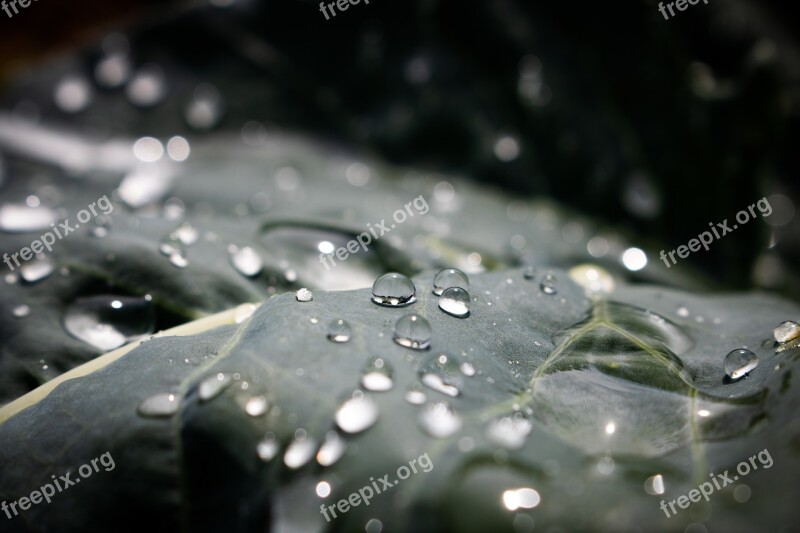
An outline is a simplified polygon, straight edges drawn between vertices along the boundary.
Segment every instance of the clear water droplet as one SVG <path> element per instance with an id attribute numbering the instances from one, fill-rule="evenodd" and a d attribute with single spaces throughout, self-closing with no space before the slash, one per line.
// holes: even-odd
<path id="1" fill-rule="evenodd" d="M 407 402 L 413 405 L 420 405 L 424 404 L 427 400 L 427 396 L 420 386 L 415 384 L 409 387 L 406 391 L 404 398 Z"/>
<path id="2" fill-rule="evenodd" d="M 262 440 L 257 444 L 256 449 L 257 456 L 264 462 L 268 462 L 276 456 L 279 450 L 280 446 L 278 441 L 272 432 L 268 432 Z"/>
<path id="3" fill-rule="evenodd" d="M 169 256 L 169 262 L 173 265 L 179 268 L 186 268 L 189 264 L 188 259 L 183 255 L 179 253 L 175 253 Z"/>
<path id="4" fill-rule="evenodd" d="M 235 269 L 243 275 L 249 277 L 255 277 L 263 270 L 264 266 L 263 262 L 259 254 L 250 247 L 242 247 L 244 248 L 236 249 L 231 255 L 231 261 Z"/>
<path id="5" fill-rule="evenodd" d="M 180 406 L 180 402 L 177 395 L 170 393 L 160 393 L 151 396 L 142 401 L 137 408 L 138 413 L 142 416 L 149 417 L 169 417 L 175 414 L 178 410 Z"/>
<path id="6" fill-rule="evenodd" d="M 644 488 L 646 493 L 652 495 L 660 495 L 665 493 L 665 487 L 663 477 L 661 474 L 657 474 L 648 478 L 644 483 Z"/>
<path id="7" fill-rule="evenodd" d="M 724 368 L 726 374 L 732 381 L 736 381 L 744 377 L 756 367 L 759 361 L 757 356 L 749 350 L 745 349 L 737 349 L 732 351 L 725 357 Z"/>
<path id="8" fill-rule="evenodd" d="M 187 246 L 194 244 L 198 240 L 199 236 L 198 231 L 194 227 L 187 223 L 185 223 L 178 227 L 173 233 L 174 238 L 179 241 L 183 244 Z"/>
<path id="9" fill-rule="evenodd" d="M 7 204 L 0 207 L 0 230 L 11 233 L 20 233 L 38 231 L 49 228 L 51 223 L 55 223 L 57 220 L 56 212 L 51 209 L 40 205 L 35 207 L 31 207 L 25 204 Z"/>
<path id="10" fill-rule="evenodd" d="M 368 362 L 361 379 L 361 384 L 364 389 L 376 392 L 384 392 L 390 390 L 393 386 L 392 373 L 392 367 L 385 361 L 381 358 L 375 357 Z"/>
<path id="11" fill-rule="evenodd" d="M 469 289 L 469 279 L 467 275 L 459 269 L 453 268 L 448 268 L 438 272 L 434 278 L 433 285 L 433 293 L 438 296 L 441 296 L 446 289 L 453 287 L 458 287 L 464 289 Z"/>
<path id="12" fill-rule="evenodd" d="M 774 337 L 777 342 L 782 343 L 786 343 L 794 340 L 800 337 L 800 326 L 797 322 L 791 321 L 784 321 L 779 326 L 774 329 Z"/>
<path id="13" fill-rule="evenodd" d="M 416 290 L 412 281 L 407 277 L 398 273 L 391 272 L 383 275 L 376 279 L 372 288 L 372 301 L 382 306 L 393 307 L 401 307 L 409 305 L 416 301 Z"/>
<path id="14" fill-rule="evenodd" d="M 460 369 L 461 362 L 459 357 L 442 353 L 429 357 L 419 370 L 420 380 L 424 385 L 433 390 L 451 397 L 456 397 L 460 395 L 460 390 L 463 385 L 463 376 Z"/>
<path id="15" fill-rule="evenodd" d="M 536 268 L 533 266 L 528 266 L 523 269 L 523 277 L 528 280 L 532 280 L 535 278 L 536 274 Z"/>
<path id="16" fill-rule="evenodd" d="M 29 316 L 30 312 L 30 307 L 24 304 L 15 307 L 12 311 L 12 315 L 16 318 L 23 318 Z"/>
<path id="17" fill-rule="evenodd" d="M 517 488 L 504 491 L 502 498 L 504 506 L 510 511 L 515 511 L 519 509 L 529 509 L 538 506 L 541 500 L 539 493 L 532 488 L 528 487 Z"/>
<path id="18" fill-rule="evenodd" d="M 146 64 L 140 68 L 126 86 L 125 91 L 126 95 L 130 102 L 139 107 L 149 107 L 157 105 L 166 95 L 166 85 L 162 69 L 156 65 L 152 64 Z"/>
<path id="19" fill-rule="evenodd" d="M 198 396 L 201 401 L 209 401 L 223 392 L 233 381 L 230 374 L 218 373 L 207 377 L 201 382 L 198 388 Z"/>
<path id="20" fill-rule="evenodd" d="M 557 281 L 556 277 L 551 273 L 547 273 L 544 278 L 540 284 L 540 288 L 542 292 L 548 295 L 553 295 L 557 294 L 557 290 L 555 284 Z"/>
<path id="21" fill-rule="evenodd" d="M 402 317 L 396 322 L 394 329 L 394 341 L 398 344 L 405 347 L 418 350 L 422 350 L 427 349 L 430 345 L 430 340 L 432 332 L 430 325 L 426 319 L 416 314 L 410 314 Z"/>
<path id="22" fill-rule="evenodd" d="M 377 422 L 379 414 L 377 405 L 368 395 L 355 395 L 343 403 L 337 410 L 335 416 L 335 420 L 338 427 L 343 431 L 347 433 L 357 433 L 366 430 Z"/>
<path id="23" fill-rule="evenodd" d="M 315 455 L 317 444 L 315 440 L 308 437 L 294 439 L 287 448 L 284 455 L 284 464 L 291 469 L 297 469 L 308 463 Z"/>
<path id="24" fill-rule="evenodd" d="M 54 101 L 59 109 L 66 113 L 77 113 L 85 109 L 92 102 L 92 89 L 87 79 L 82 76 L 73 74 L 69 74 L 60 80 L 56 85 L 53 96 Z"/>
<path id="25" fill-rule="evenodd" d="M 472 364 L 466 361 L 461 363 L 460 368 L 461 371 L 465 376 L 470 377 L 474 376 L 476 374 L 476 370 Z"/>
<path id="26" fill-rule="evenodd" d="M 208 83 L 202 83 L 195 88 L 192 99 L 190 100 L 185 109 L 185 119 L 188 125 L 197 130 L 204 131 L 211 129 L 217 125 L 221 119 L 223 114 L 223 109 L 221 97 L 216 87 Z"/>
<path id="27" fill-rule="evenodd" d="M 46 258 L 42 258 L 24 264 L 20 269 L 20 276 L 27 283 L 32 284 L 42 280 L 51 275 L 54 271 L 54 267 L 53 262 Z"/>
<path id="28" fill-rule="evenodd" d="M 308 288 L 302 288 L 297 291 L 296 296 L 297 301 L 302 302 L 309 302 L 313 300 L 313 294 Z"/>
<path id="29" fill-rule="evenodd" d="M 253 417 L 257 417 L 262 415 L 266 413 L 269 407 L 269 403 L 264 396 L 256 396 L 249 399 L 246 403 L 245 408 L 245 412 L 249 415 Z"/>
<path id="30" fill-rule="evenodd" d="M 64 317 L 64 327 L 69 334 L 104 352 L 120 347 L 133 337 L 150 334 L 154 325 L 154 310 L 150 299 L 109 295 L 102 295 L 78 299 L 70 305 Z"/>
<path id="31" fill-rule="evenodd" d="M 352 330 L 348 322 L 342 319 L 335 319 L 329 324 L 327 336 L 329 340 L 339 343 L 348 342 L 351 338 L 352 334 Z"/>
<path id="32" fill-rule="evenodd" d="M 488 439 L 493 443 L 508 449 L 519 449 L 524 445 L 527 437 L 532 429 L 532 423 L 520 413 L 516 413 L 512 416 L 507 416 L 491 421 L 487 428 L 486 434 Z"/>
<path id="33" fill-rule="evenodd" d="M 462 425 L 461 418 L 447 402 L 436 402 L 427 406 L 421 413 L 419 419 L 420 425 L 424 431 L 434 438 L 445 438 L 459 431 Z"/>
<path id="34" fill-rule="evenodd" d="M 122 201 L 132 208 L 137 209 L 158 201 L 166 195 L 172 184 L 172 180 L 151 166 L 149 167 L 137 167 L 125 176 L 117 189 L 117 193 Z"/>
<path id="35" fill-rule="evenodd" d="M 466 318 L 470 313 L 469 307 L 470 301 L 470 294 L 465 290 L 458 287 L 451 287 L 444 290 L 441 295 L 439 301 L 439 308 L 446 313 L 457 318 Z"/>
<path id="36" fill-rule="evenodd" d="M 375 518 L 370 518 L 372 519 L 368 520 L 364 528 L 365 533 L 381 533 L 383 530 L 383 525 L 381 521 Z"/>
<path id="37" fill-rule="evenodd" d="M 334 431 L 330 431 L 326 436 L 325 440 L 317 453 L 316 460 L 322 466 L 330 466 L 336 463 L 344 454 L 347 448 L 345 440 L 340 437 L 338 433 Z"/>

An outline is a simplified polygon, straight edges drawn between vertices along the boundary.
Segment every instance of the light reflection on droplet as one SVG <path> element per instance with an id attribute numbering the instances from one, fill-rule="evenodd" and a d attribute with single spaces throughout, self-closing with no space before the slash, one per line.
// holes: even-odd
<path id="1" fill-rule="evenodd" d="M 647 265 L 648 260 L 644 251 L 638 248 L 633 247 L 625 250 L 622 256 L 621 260 L 624 266 L 629 270 L 634 271 L 638 271 L 642 269 Z"/>

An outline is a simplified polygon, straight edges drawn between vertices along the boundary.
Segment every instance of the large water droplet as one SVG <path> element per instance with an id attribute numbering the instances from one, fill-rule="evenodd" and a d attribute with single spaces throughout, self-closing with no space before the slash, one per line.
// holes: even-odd
<path id="1" fill-rule="evenodd" d="M 147 417 L 169 417 L 175 414 L 181 406 L 177 395 L 170 393 L 159 393 L 147 398 L 140 403 L 137 410 L 140 415 Z"/>
<path id="2" fill-rule="evenodd" d="M 757 366 L 759 361 L 757 356 L 749 350 L 745 349 L 737 349 L 732 351 L 725 357 L 724 368 L 726 374 L 732 381 L 736 381 L 744 377 Z"/>
<path id="3" fill-rule="evenodd" d="M 126 297 L 109 295 L 101 295 L 78 299 L 67 309 L 64 319 L 64 327 L 68 333 L 102 351 L 107 351 L 120 347 L 132 337 L 151 333 L 154 325 L 154 311 L 149 298 Z"/>
<path id="4" fill-rule="evenodd" d="M 251 247 L 242 247 L 244 248 L 236 249 L 231 255 L 231 261 L 236 270 L 245 276 L 250 277 L 254 277 L 260 273 L 263 269 L 264 265 L 262 260 L 258 253 L 254 251 Z"/>
<path id="5" fill-rule="evenodd" d="M 296 293 L 296 297 L 297 301 L 302 302 L 308 302 L 313 300 L 313 295 L 311 291 L 306 288 L 300 288 Z"/>
<path id="6" fill-rule="evenodd" d="M 7 204 L 0 207 L 0 230 L 12 233 L 17 233 L 37 231 L 43 230 L 49 228 L 51 223 L 55 223 L 57 219 L 56 213 L 52 210 L 44 206 L 31 207 L 24 204 Z"/>
<path id="7" fill-rule="evenodd" d="M 372 300 L 377 304 L 390 307 L 400 307 L 410 305 L 416 301 L 416 293 L 414 284 L 409 278 L 401 274 L 392 272 L 381 276 L 374 282 L 372 290 L 373 296 Z"/>
<path id="8" fill-rule="evenodd" d="M 256 453 L 261 460 L 265 462 L 270 461 L 279 452 L 279 443 L 272 432 L 268 432 L 262 440 L 256 445 Z"/>
<path id="9" fill-rule="evenodd" d="M 342 319 L 335 319 L 329 324 L 327 336 L 329 340 L 339 343 L 348 342 L 351 338 L 352 334 L 352 330 L 348 322 Z"/>
<path id="10" fill-rule="evenodd" d="M 449 268 L 439 271 L 434 278 L 433 287 L 433 293 L 439 296 L 447 289 L 453 287 L 458 287 L 464 289 L 469 289 L 469 279 L 467 275 L 459 269 L 453 268 Z"/>
<path id="11" fill-rule="evenodd" d="M 427 406 L 421 413 L 419 419 L 420 426 L 431 436 L 437 438 L 445 438 L 459 431 L 462 425 L 462 420 L 449 404 L 445 402 L 437 402 Z"/>
<path id="12" fill-rule="evenodd" d="M 25 263 L 20 269 L 20 275 L 23 280 L 28 283 L 35 283 L 44 279 L 51 275 L 54 270 L 54 265 L 48 258 L 43 258 Z"/>
<path id="13" fill-rule="evenodd" d="M 800 337 L 800 325 L 793 321 L 784 321 L 779 326 L 774 329 L 774 337 L 777 342 L 782 343 L 786 343 L 794 340 Z"/>
<path id="14" fill-rule="evenodd" d="M 361 386 L 367 390 L 377 392 L 384 392 L 389 390 L 393 387 L 392 372 L 391 366 L 381 358 L 375 357 L 368 362 L 361 379 Z"/>
<path id="15" fill-rule="evenodd" d="M 329 466 L 335 464 L 344 454 L 347 448 L 346 443 L 336 431 L 329 431 L 326 436 L 325 440 L 317 453 L 317 462 L 322 466 Z"/>
<path id="16" fill-rule="evenodd" d="M 198 388 L 198 396 L 201 401 L 208 401 L 218 396 L 222 392 L 231 384 L 233 380 L 230 374 L 218 373 L 207 377 L 201 382 Z"/>
<path id="17" fill-rule="evenodd" d="M 307 437 L 295 438 L 287 448 L 284 455 L 284 462 L 286 466 L 292 469 L 297 469 L 301 467 L 314 457 L 317 446 L 316 440 Z"/>
<path id="18" fill-rule="evenodd" d="M 557 289 L 555 285 L 557 281 L 556 277 L 551 273 L 547 273 L 544 278 L 540 284 L 540 288 L 542 292 L 548 295 L 553 295 L 557 294 Z"/>
<path id="19" fill-rule="evenodd" d="M 465 290 L 458 287 L 451 287 L 444 290 L 440 297 L 439 304 L 439 308 L 449 315 L 460 318 L 464 318 L 470 315 L 469 305 L 470 303 L 470 294 Z"/>
<path id="20" fill-rule="evenodd" d="M 515 413 L 514 416 L 507 416 L 493 421 L 488 425 L 486 434 L 488 439 L 492 442 L 505 448 L 512 449 L 518 449 L 523 446 L 528 435 L 532 429 L 532 424 L 520 413 Z"/>
<path id="21" fill-rule="evenodd" d="M 409 314 L 398 319 L 394 329 L 394 341 L 398 344 L 405 347 L 418 350 L 422 350 L 427 349 L 430 345 L 430 339 L 432 332 L 430 325 L 426 319 L 416 314 Z"/>
<path id="22" fill-rule="evenodd" d="M 368 396 L 361 394 L 357 394 L 343 403 L 337 410 L 335 416 L 336 423 L 343 432 L 350 433 L 357 433 L 365 430 L 375 424 L 379 415 L 377 404 Z"/>

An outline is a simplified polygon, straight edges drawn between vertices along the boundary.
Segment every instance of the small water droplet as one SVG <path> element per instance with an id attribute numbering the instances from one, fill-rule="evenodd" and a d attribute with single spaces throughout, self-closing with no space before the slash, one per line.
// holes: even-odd
<path id="1" fill-rule="evenodd" d="M 181 406 L 177 396 L 171 393 L 160 393 L 151 396 L 142 401 L 139 405 L 137 411 L 141 416 L 150 417 L 169 417 L 175 414 Z"/>
<path id="2" fill-rule="evenodd" d="M 20 269 L 20 276 L 26 283 L 33 284 L 46 278 L 52 274 L 54 270 L 54 265 L 50 260 L 46 258 L 31 261 L 22 265 Z"/>
<path id="3" fill-rule="evenodd" d="M 245 409 L 246 413 L 251 416 L 256 417 L 260 416 L 267 412 L 269 407 L 269 403 L 264 396 L 256 396 L 249 399 L 246 404 Z"/>
<path id="4" fill-rule="evenodd" d="M 421 389 L 419 385 L 415 384 L 407 388 L 404 398 L 407 402 L 413 405 L 420 405 L 424 404 L 427 400 L 427 396 Z"/>
<path id="5" fill-rule="evenodd" d="M 557 290 L 555 284 L 557 281 L 556 277 L 551 273 L 547 273 L 544 278 L 540 284 L 540 288 L 542 292 L 548 295 L 553 295 L 557 294 Z"/>
<path id="6" fill-rule="evenodd" d="M 522 447 L 532 429 L 532 423 L 520 413 L 517 413 L 513 416 L 507 416 L 491 421 L 487 428 L 487 437 L 491 442 L 508 449 L 518 449 Z"/>
<path id="7" fill-rule="evenodd" d="M 456 397 L 460 395 L 460 390 L 463 385 L 463 379 L 460 367 L 460 361 L 459 357 L 441 353 L 430 357 L 425 362 L 419 372 L 421 382 L 429 388 L 436 391 L 451 397 Z"/>
<path id="8" fill-rule="evenodd" d="M 152 64 L 144 64 L 136 73 L 126 86 L 125 91 L 126 95 L 130 102 L 139 107 L 149 107 L 154 106 L 160 102 L 166 94 L 166 86 L 162 69 L 156 65 Z"/>
<path id="9" fill-rule="evenodd" d="M 536 268 L 533 266 L 528 266 L 523 269 L 523 277 L 528 280 L 532 280 L 535 278 L 536 274 Z"/>
<path id="10" fill-rule="evenodd" d="M 284 462 L 286 466 L 292 469 L 297 469 L 301 467 L 314 457 L 317 445 L 315 440 L 302 435 L 302 438 L 295 438 L 287 448 L 284 455 Z"/>
<path id="11" fill-rule="evenodd" d="M 724 368 L 726 374 L 732 381 L 736 381 L 744 377 L 756 367 L 759 361 L 757 356 L 749 350 L 745 349 L 737 349 L 732 351 L 725 357 Z"/>
<path id="12" fill-rule="evenodd" d="M 24 304 L 15 307 L 12 311 L 12 315 L 16 318 L 23 318 L 29 316 L 30 312 L 29 306 Z"/>
<path id="13" fill-rule="evenodd" d="M 664 494 L 665 490 L 664 482 L 662 474 L 658 474 L 648 478 L 644 483 L 644 488 L 646 493 L 652 495 L 659 495 Z"/>
<path id="14" fill-rule="evenodd" d="M 256 445 L 256 452 L 258 456 L 262 461 L 267 462 L 274 458 L 279 450 L 279 443 L 272 432 L 268 432 L 262 440 Z"/>
<path id="15" fill-rule="evenodd" d="M 688 309 L 685 307 L 681 307 L 677 309 L 677 315 L 681 317 L 688 317 L 690 313 Z"/>
<path id="16" fill-rule="evenodd" d="M 339 343 L 348 342 L 351 338 L 352 334 L 352 330 L 348 322 L 342 319 L 335 319 L 329 324 L 327 336 L 329 340 Z"/>
<path id="17" fill-rule="evenodd" d="M 201 382 L 198 388 L 198 396 L 201 401 L 208 401 L 216 397 L 228 387 L 233 381 L 230 374 L 218 373 L 207 377 Z"/>
<path id="18" fill-rule="evenodd" d="M 476 370 L 472 364 L 468 362 L 462 362 L 460 366 L 460 369 L 462 373 L 466 376 L 471 377 L 475 375 L 476 374 Z"/>
<path id="19" fill-rule="evenodd" d="M 532 488 L 528 487 L 522 487 L 524 488 L 512 489 L 504 491 L 502 498 L 504 506 L 510 511 L 515 511 L 519 509 L 530 509 L 538 506 L 541 500 L 539 493 Z"/>
<path id="20" fill-rule="evenodd" d="M 0 230 L 11 233 L 22 233 L 43 230 L 50 227 L 50 223 L 55 223 L 57 219 L 56 213 L 52 209 L 40 205 L 33 207 L 23 204 L 7 204 L 0 207 Z"/>
<path id="21" fill-rule="evenodd" d="M 421 413 L 419 419 L 420 425 L 424 431 L 434 438 L 445 438 L 459 431 L 462 425 L 462 420 L 449 404 L 445 402 L 436 402 L 427 406 Z"/>
<path id="22" fill-rule="evenodd" d="M 188 246 L 193 244 L 197 241 L 199 237 L 199 233 L 194 227 L 187 223 L 185 223 L 178 227 L 173 233 L 174 238 L 179 241 L 183 244 Z"/>
<path id="23" fill-rule="evenodd" d="M 794 340 L 800 337 L 800 325 L 793 321 L 784 321 L 779 326 L 774 329 L 774 337 L 777 342 L 782 343 L 786 343 Z"/>
<path id="24" fill-rule="evenodd" d="M 441 295 L 439 301 L 439 308 L 449 315 L 460 318 L 464 318 L 470 315 L 469 305 L 470 301 L 470 294 L 465 290 L 458 287 L 451 287 L 444 290 Z"/>
<path id="25" fill-rule="evenodd" d="M 264 265 L 262 260 L 258 253 L 254 251 L 251 247 L 245 247 L 238 249 L 231 254 L 231 261 L 236 270 L 245 276 L 250 277 L 256 277 L 263 269 Z"/>
<path id="26" fill-rule="evenodd" d="M 368 362 L 361 379 L 361 384 L 364 389 L 376 392 L 384 392 L 389 390 L 393 387 L 392 372 L 391 366 L 381 358 L 375 357 Z"/>
<path id="27" fill-rule="evenodd" d="M 297 291 L 296 296 L 297 301 L 302 302 L 309 302 L 313 300 L 313 294 L 308 288 L 302 288 Z"/>
<path id="28" fill-rule="evenodd" d="M 361 395 L 352 397 L 344 402 L 337 410 L 335 416 L 336 423 L 341 430 L 347 433 L 357 433 L 367 429 L 376 423 L 379 415 L 377 404 L 368 395 Z"/>
<path id="29" fill-rule="evenodd" d="M 372 286 L 373 302 L 383 306 L 392 307 L 401 307 L 409 305 L 416 301 L 416 290 L 412 281 L 407 277 L 398 273 L 391 272 L 378 277 Z"/>
<path id="30" fill-rule="evenodd" d="M 77 113 L 85 109 L 92 102 L 92 90 L 91 86 L 84 76 L 69 74 L 60 80 L 57 84 L 53 95 L 54 101 L 59 109 L 66 113 Z"/>
<path id="31" fill-rule="evenodd" d="M 223 108 L 220 95 L 216 87 L 208 83 L 202 83 L 195 88 L 192 99 L 187 105 L 185 109 L 185 118 L 188 125 L 197 130 L 204 131 L 211 129 L 217 125 L 221 119 L 223 114 Z"/>
<path id="32" fill-rule="evenodd" d="M 434 278 L 433 285 L 433 293 L 439 297 L 447 288 L 456 287 L 463 289 L 469 289 L 469 279 L 467 275 L 459 269 L 453 268 L 448 268 L 438 272 Z"/>
<path id="33" fill-rule="evenodd" d="M 336 463 L 344 454 L 347 448 L 346 443 L 336 431 L 329 431 L 322 445 L 318 451 L 316 458 L 318 463 L 322 466 L 330 466 Z"/>
<path id="34" fill-rule="evenodd" d="M 101 295 L 79 299 L 69 306 L 64 317 L 64 327 L 69 334 L 103 351 L 108 351 L 119 347 L 126 343 L 130 338 L 151 333 L 154 325 L 154 312 L 151 299 L 108 295 Z"/>
<path id="35" fill-rule="evenodd" d="M 383 530 L 383 525 L 381 521 L 375 518 L 371 518 L 373 519 L 368 520 L 365 526 L 365 533 L 381 533 Z"/>
<path id="36" fill-rule="evenodd" d="M 400 318 L 395 325 L 394 330 L 394 341 L 398 344 L 405 347 L 418 350 L 422 350 L 427 349 L 430 345 L 430 339 L 432 332 L 430 325 L 426 319 L 416 314 L 409 314 Z"/>

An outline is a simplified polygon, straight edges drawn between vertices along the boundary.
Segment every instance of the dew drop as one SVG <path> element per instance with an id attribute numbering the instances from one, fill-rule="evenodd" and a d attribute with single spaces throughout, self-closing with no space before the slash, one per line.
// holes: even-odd
<path id="1" fill-rule="evenodd" d="M 405 401 L 413 405 L 422 405 L 427 401 L 427 397 L 425 393 L 421 390 L 420 386 L 415 384 L 409 387 L 406 391 L 404 397 Z"/>
<path id="2" fill-rule="evenodd" d="M 433 293 L 439 297 L 447 288 L 456 287 L 463 289 L 469 289 L 469 279 L 467 275 L 459 269 L 453 268 L 448 268 L 438 272 L 434 278 L 433 287 Z"/>
<path id="3" fill-rule="evenodd" d="M 736 381 L 744 377 L 756 367 L 759 361 L 756 355 L 748 349 L 737 349 L 732 351 L 725 357 L 724 368 L 726 374 L 732 381 Z"/>
<path id="4" fill-rule="evenodd" d="M 266 413 L 269 407 L 269 403 L 264 396 L 255 396 L 248 400 L 245 406 L 245 410 L 247 414 L 253 417 L 257 417 L 262 415 Z"/>
<path id="5" fill-rule="evenodd" d="M 92 90 L 90 85 L 86 79 L 82 76 L 74 75 L 68 75 L 57 83 L 53 97 L 58 108 L 65 113 L 77 113 L 85 109 L 91 103 L 92 97 Z"/>
<path id="6" fill-rule="evenodd" d="M 54 265 L 49 259 L 44 258 L 26 263 L 20 268 L 20 276 L 26 283 L 33 284 L 46 278 L 52 274 L 54 270 Z"/>
<path id="7" fill-rule="evenodd" d="M 7 204 L 0 207 L 0 230 L 11 233 L 19 233 L 43 230 L 50 227 L 50 223 L 55 223 L 57 219 L 56 213 L 49 208 L 42 206 L 31 207 L 24 204 Z"/>
<path id="8" fill-rule="evenodd" d="M 173 265 L 179 268 L 186 268 L 189 264 L 188 259 L 183 255 L 179 253 L 174 253 L 169 256 L 169 262 Z"/>
<path id="9" fill-rule="evenodd" d="M 598 294 L 602 293 L 609 294 L 614 291 L 615 283 L 613 277 L 608 271 L 594 264 L 581 264 L 570 269 L 568 273 L 569 277 L 577 284 L 583 287 L 585 291 L 588 295 Z"/>
<path id="10" fill-rule="evenodd" d="M 352 334 L 352 330 L 348 322 L 342 319 L 335 319 L 329 324 L 327 336 L 329 340 L 339 343 L 344 343 L 350 341 Z"/>
<path id="11" fill-rule="evenodd" d="M 233 381 L 230 374 L 218 373 L 207 377 L 201 382 L 198 388 L 198 396 L 201 401 L 208 401 L 216 397 L 226 389 Z"/>
<path id="12" fill-rule="evenodd" d="M 244 248 L 237 249 L 231 253 L 231 261 L 235 269 L 243 275 L 249 277 L 254 277 L 260 273 L 263 269 L 264 265 L 262 260 L 258 253 L 254 251 L 251 247 L 242 247 Z"/>
<path id="13" fill-rule="evenodd" d="M 313 300 L 313 294 L 309 289 L 305 288 L 300 288 L 296 293 L 296 298 L 298 302 L 309 302 Z"/>
<path id="14" fill-rule="evenodd" d="M 347 448 L 346 443 L 336 431 L 330 431 L 326 436 L 325 440 L 316 455 L 317 462 L 322 466 L 330 466 L 336 463 L 344 454 Z"/>
<path id="15" fill-rule="evenodd" d="M 133 337 L 151 333 L 154 325 L 154 312 L 150 298 L 127 297 L 108 295 L 101 295 L 78 299 L 67 309 L 64 319 L 64 327 L 69 334 L 104 352 L 120 347 Z"/>
<path id="16" fill-rule="evenodd" d="M 297 469 L 301 467 L 314 457 L 317 445 L 316 440 L 306 437 L 301 438 L 295 438 L 287 448 L 284 455 L 284 464 L 291 469 Z"/>
<path id="17" fill-rule="evenodd" d="M 392 372 L 391 366 L 381 358 L 376 357 L 369 360 L 361 379 L 361 384 L 364 389 L 376 392 L 384 392 L 389 390 L 393 387 Z"/>
<path id="18" fill-rule="evenodd" d="M 446 313 L 454 317 L 463 318 L 469 316 L 470 312 L 469 308 L 470 296 L 466 290 L 458 287 L 451 287 L 444 290 L 441 295 L 439 301 L 439 308 Z"/>
<path id="19" fill-rule="evenodd" d="M 393 307 L 403 307 L 411 304 L 416 301 L 416 291 L 413 282 L 407 277 L 398 273 L 391 272 L 378 277 L 375 281 L 372 288 L 372 301 L 382 306 Z"/>
<path id="20" fill-rule="evenodd" d="M 459 416 L 447 402 L 437 402 L 427 406 L 421 413 L 419 419 L 420 425 L 424 431 L 434 438 L 444 438 L 454 434 L 461 428 L 462 422 Z"/>
<path id="21" fill-rule="evenodd" d="M 476 374 L 476 370 L 472 364 L 468 362 L 462 362 L 460 366 L 460 369 L 462 373 L 466 376 L 471 377 L 475 375 Z"/>
<path id="22" fill-rule="evenodd" d="M 652 495 L 659 495 L 664 494 L 665 490 L 664 482 L 662 474 L 658 474 L 648 478 L 644 483 L 644 488 L 646 493 Z"/>
<path id="23" fill-rule="evenodd" d="M 438 354 L 432 356 L 426 360 L 419 372 L 420 380 L 424 385 L 433 390 L 451 397 L 456 397 L 460 395 L 460 389 L 463 385 L 463 379 L 458 358 L 445 354 Z"/>
<path id="24" fill-rule="evenodd" d="M 536 268 L 533 266 L 528 266 L 523 269 L 523 277 L 528 280 L 532 280 L 535 278 L 536 274 Z"/>
<path id="25" fill-rule="evenodd" d="M 257 456 L 263 461 L 267 462 L 274 458 L 279 450 L 279 443 L 272 432 L 268 432 L 262 440 L 257 444 L 256 449 Z"/>
<path id="26" fill-rule="evenodd" d="M 171 393 L 159 393 L 147 398 L 140 403 L 137 409 L 138 413 L 142 416 L 149 417 L 169 417 L 175 414 L 181 406 L 177 396 Z"/>
<path id="27" fill-rule="evenodd" d="M 542 292 L 548 295 L 553 295 L 557 294 L 557 290 L 555 284 L 557 281 L 556 277 L 551 273 L 547 273 L 544 278 L 540 284 L 540 288 Z"/>
<path id="28" fill-rule="evenodd" d="M 12 315 L 16 318 L 23 318 L 29 316 L 30 312 L 29 306 L 24 304 L 15 307 L 12 311 Z"/>
<path id="29" fill-rule="evenodd" d="M 409 314 L 400 318 L 395 325 L 394 332 L 394 341 L 398 344 L 405 347 L 418 350 L 422 350 L 427 349 L 430 345 L 430 339 L 432 332 L 430 325 L 426 319 L 416 314 Z"/>
<path id="30" fill-rule="evenodd" d="M 335 416 L 336 423 L 341 430 L 347 433 L 357 433 L 367 429 L 376 423 L 379 415 L 377 404 L 368 396 L 363 395 L 359 396 L 355 396 L 345 401 L 337 410 Z"/>
<path id="31" fill-rule="evenodd" d="M 794 340 L 800 337 L 800 325 L 793 321 L 784 321 L 779 326 L 774 329 L 774 337 L 777 342 L 782 343 L 786 343 Z"/>
<path id="32" fill-rule="evenodd" d="M 487 437 L 491 442 L 508 449 L 519 449 L 524 445 L 527 437 L 532 429 L 532 423 L 520 413 L 517 413 L 513 416 L 508 416 L 497 419 L 489 423 L 486 433 Z"/>
<path id="33" fill-rule="evenodd" d="M 162 69 L 156 65 L 152 64 L 146 64 L 139 69 L 128 83 L 125 89 L 126 95 L 130 102 L 139 107 L 147 107 L 154 106 L 160 102 L 166 94 L 166 85 Z"/>
<path id="34" fill-rule="evenodd" d="M 534 489 L 527 487 L 513 489 L 504 491 L 502 498 L 504 506 L 510 511 L 515 511 L 521 508 L 524 509 L 529 509 L 538 506 L 541 500 L 539 493 Z"/>

